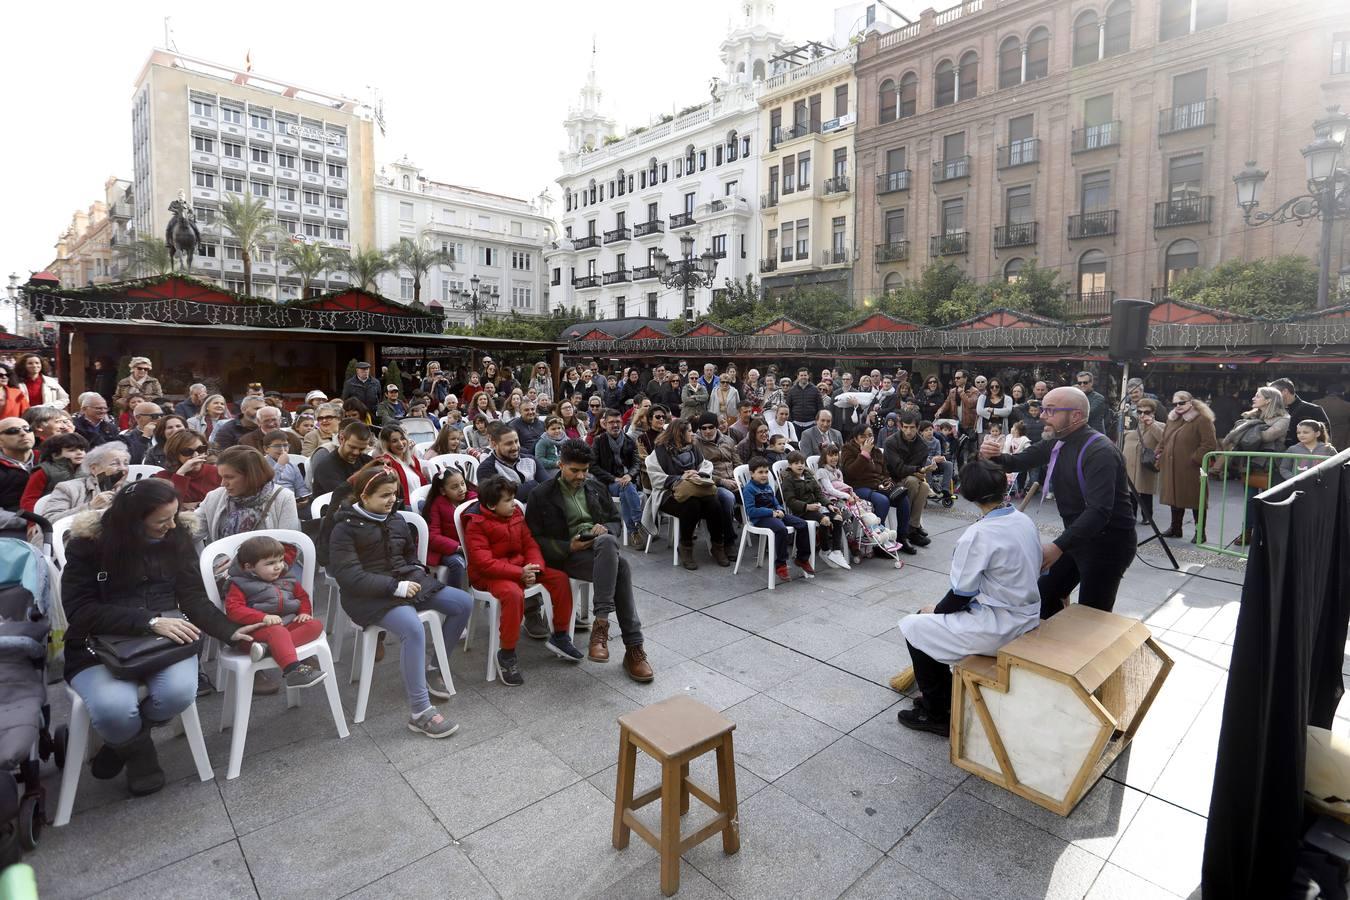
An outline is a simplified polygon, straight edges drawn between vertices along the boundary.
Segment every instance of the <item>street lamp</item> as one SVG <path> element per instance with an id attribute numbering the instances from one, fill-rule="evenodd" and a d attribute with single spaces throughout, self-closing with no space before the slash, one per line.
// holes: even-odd
<path id="1" fill-rule="evenodd" d="M 695 289 L 713 286 L 718 261 L 711 250 L 707 250 L 697 258 L 693 257 L 694 238 L 686 233 L 680 238 L 682 259 L 673 261 L 660 248 L 653 252 L 654 267 L 661 282 L 668 287 L 682 289 L 684 297 L 683 311 L 687 313 L 692 311 L 692 294 Z"/>
<path id="2" fill-rule="evenodd" d="M 485 290 L 480 292 L 480 278 L 476 274 L 470 278 L 470 291 L 465 291 L 461 289 L 450 292 L 455 296 L 449 302 L 454 308 L 466 310 L 470 314 L 473 331 L 477 330 L 481 313 L 497 309 L 500 298 L 500 292 L 496 285 L 491 286 L 490 292 Z"/>
<path id="3" fill-rule="evenodd" d="M 1291 198 L 1269 212 L 1259 212 L 1261 190 L 1268 174 L 1251 161 L 1233 178 L 1237 202 L 1247 225 L 1295 223 L 1300 226 L 1309 221 L 1321 220 L 1322 228 L 1319 256 L 1318 310 L 1328 307 L 1333 229 L 1336 219 L 1350 217 L 1350 173 L 1345 168 L 1342 155 L 1350 128 L 1350 116 L 1341 112 L 1337 105 L 1327 109 L 1327 115 L 1313 123 L 1314 140 L 1300 151 L 1305 161 L 1308 193 Z"/>

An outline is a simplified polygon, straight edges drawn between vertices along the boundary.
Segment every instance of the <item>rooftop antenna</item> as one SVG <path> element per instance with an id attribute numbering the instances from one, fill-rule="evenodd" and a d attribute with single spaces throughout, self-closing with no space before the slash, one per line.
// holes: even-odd
<path id="1" fill-rule="evenodd" d="M 172 35 L 171 18 L 167 16 L 163 18 L 164 38 L 164 46 L 176 53 L 180 52 L 177 47 Z"/>

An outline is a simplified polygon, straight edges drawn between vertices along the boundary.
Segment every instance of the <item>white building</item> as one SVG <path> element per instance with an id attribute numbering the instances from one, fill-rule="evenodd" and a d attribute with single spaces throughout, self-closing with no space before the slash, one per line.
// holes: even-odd
<path id="1" fill-rule="evenodd" d="M 772 28 L 772 0 L 743 0 L 741 24 L 730 31 L 720 46 L 725 71 L 713 80 L 711 101 L 662 117 L 619 138 L 613 120 L 601 111 L 602 96 L 593 66 L 579 101 L 565 121 L 569 148 L 560 157 L 564 173 L 557 179 L 563 194 L 562 237 L 546 255 L 554 306 L 579 307 L 590 319 L 640 317 L 662 318 L 691 317 L 708 308 L 713 291 L 705 288 L 689 294 L 665 287 L 657 277 L 652 255 L 658 248 L 673 259 L 681 258 L 681 237 L 693 236 L 695 257 L 710 249 L 718 261 L 716 287 L 756 272 L 760 237 L 756 206 L 760 190 L 759 155 L 767 149 L 768 137 L 760 132 L 756 85 L 774 72 L 773 58 L 783 50 L 783 37 Z"/>
<path id="2" fill-rule="evenodd" d="M 473 277 L 480 278 L 480 296 L 498 293 L 496 311 L 540 315 L 549 312 L 549 296 L 543 256 L 544 249 L 558 237 L 551 211 L 552 199 L 545 191 L 534 202 L 431 180 L 405 156 L 376 174 L 374 189 L 376 248 L 389 250 L 404 240 L 422 240 L 453 255 L 454 266 L 434 266 L 422 283 L 421 302 L 446 313 L 448 321 L 466 321 L 469 315 L 454 308 L 455 291 L 469 291 Z M 390 271 L 379 278 L 379 292 L 389 298 L 413 301 L 414 282 L 408 271 Z"/>

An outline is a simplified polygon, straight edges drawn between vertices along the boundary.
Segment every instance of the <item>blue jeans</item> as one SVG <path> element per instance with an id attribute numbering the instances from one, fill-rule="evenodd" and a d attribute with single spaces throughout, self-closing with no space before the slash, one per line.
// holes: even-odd
<path id="1" fill-rule="evenodd" d="M 896 512 L 896 527 L 897 539 L 904 541 L 908 535 L 910 524 L 910 507 L 907 492 L 898 488 L 894 498 L 879 490 L 864 488 L 853 488 L 859 497 L 870 502 L 883 527 L 889 527 L 888 516 L 893 507 Z"/>
<path id="2" fill-rule="evenodd" d="M 628 527 L 630 534 L 636 532 L 641 521 L 642 499 L 635 483 L 631 482 L 625 486 L 621 486 L 616 482 L 612 482 L 608 484 L 609 495 L 619 498 L 624 520 Z"/>
<path id="3" fill-rule="evenodd" d="M 139 682 L 114 678 L 104 666 L 98 665 L 85 669 L 74 676 L 70 683 L 88 709 L 92 727 L 104 741 L 110 744 L 122 744 L 136 736 L 145 724 L 159 724 L 169 721 L 194 702 L 197 688 L 198 660 L 193 655 L 147 677 L 143 683 L 148 692 L 143 700 L 138 697 Z"/>
<path id="4" fill-rule="evenodd" d="M 891 504 L 888 495 L 881 491 L 863 487 L 855 487 L 854 490 L 858 497 L 869 502 L 872 506 L 874 512 L 885 526 Z"/>
<path id="5" fill-rule="evenodd" d="M 810 556 L 810 546 L 809 531 L 804 520 L 787 513 L 783 518 L 767 518 L 751 523 L 756 527 L 767 528 L 773 532 L 775 552 L 775 565 L 786 565 L 787 559 L 788 527 L 795 528 L 794 537 L 797 560 L 807 560 Z"/>
<path id="6" fill-rule="evenodd" d="M 467 590 L 466 562 L 461 552 L 442 556 L 440 564 L 447 570 L 441 580 L 448 585 L 463 590 Z"/>
<path id="7" fill-rule="evenodd" d="M 425 599 L 417 598 L 416 605 L 401 604 L 390 611 L 380 621 L 380 625 L 400 640 L 400 666 L 411 713 L 415 716 L 427 710 L 431 705 L 426 683 L 426 647 L 423 625 L 418 616 L 418 612 L 431 609 L 441 613 L 446 617 L 442 631 L 448 656 L 452 653 L 469 619 L 472 607 L 470 596 L 461 589 L 446 587 Z M 446 672 L 441 675 L 449 682 L 450 673 Z"/>
<path id="8" fill-rule="evenodd" d="M 722 510 L 723 526 L 726 544 L 732 544 L 735 534 L 735 512 L 737 500 L 737 495 L 727 488 L 719 486 L 717 496 Z"/>

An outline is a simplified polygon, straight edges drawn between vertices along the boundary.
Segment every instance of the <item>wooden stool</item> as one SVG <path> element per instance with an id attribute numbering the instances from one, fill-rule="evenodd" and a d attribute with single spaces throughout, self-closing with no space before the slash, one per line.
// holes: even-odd
<path id="1" fill-rule="evenodd" d="M 678 891 L 681 854 L 720 831 L 725 854 L 735 854 L 739 849 L 739 830 L 732 733 L 736 725 L 702 703 L 684 696 L 677 696 L 619 717 L 620 740 L 612 846 L 621 850 L 628 846 L 630 830 L 635 831 L 661 855 L 661 892 L 669 897 Z M 719 799 L 715 799 L 689 779 L 689 762 L 714 749 L 717 756 Z M 662 784 L 634 798 L 636 752 L 639 748 L 662 764 Z M 688 811 L 691 792 L 719 814 L 711 822 L 682 841 L 679 820 Z M 660 833 L 654 834 L 638 820 L 634 811 L 659 798 L 662 803 Z"/>

